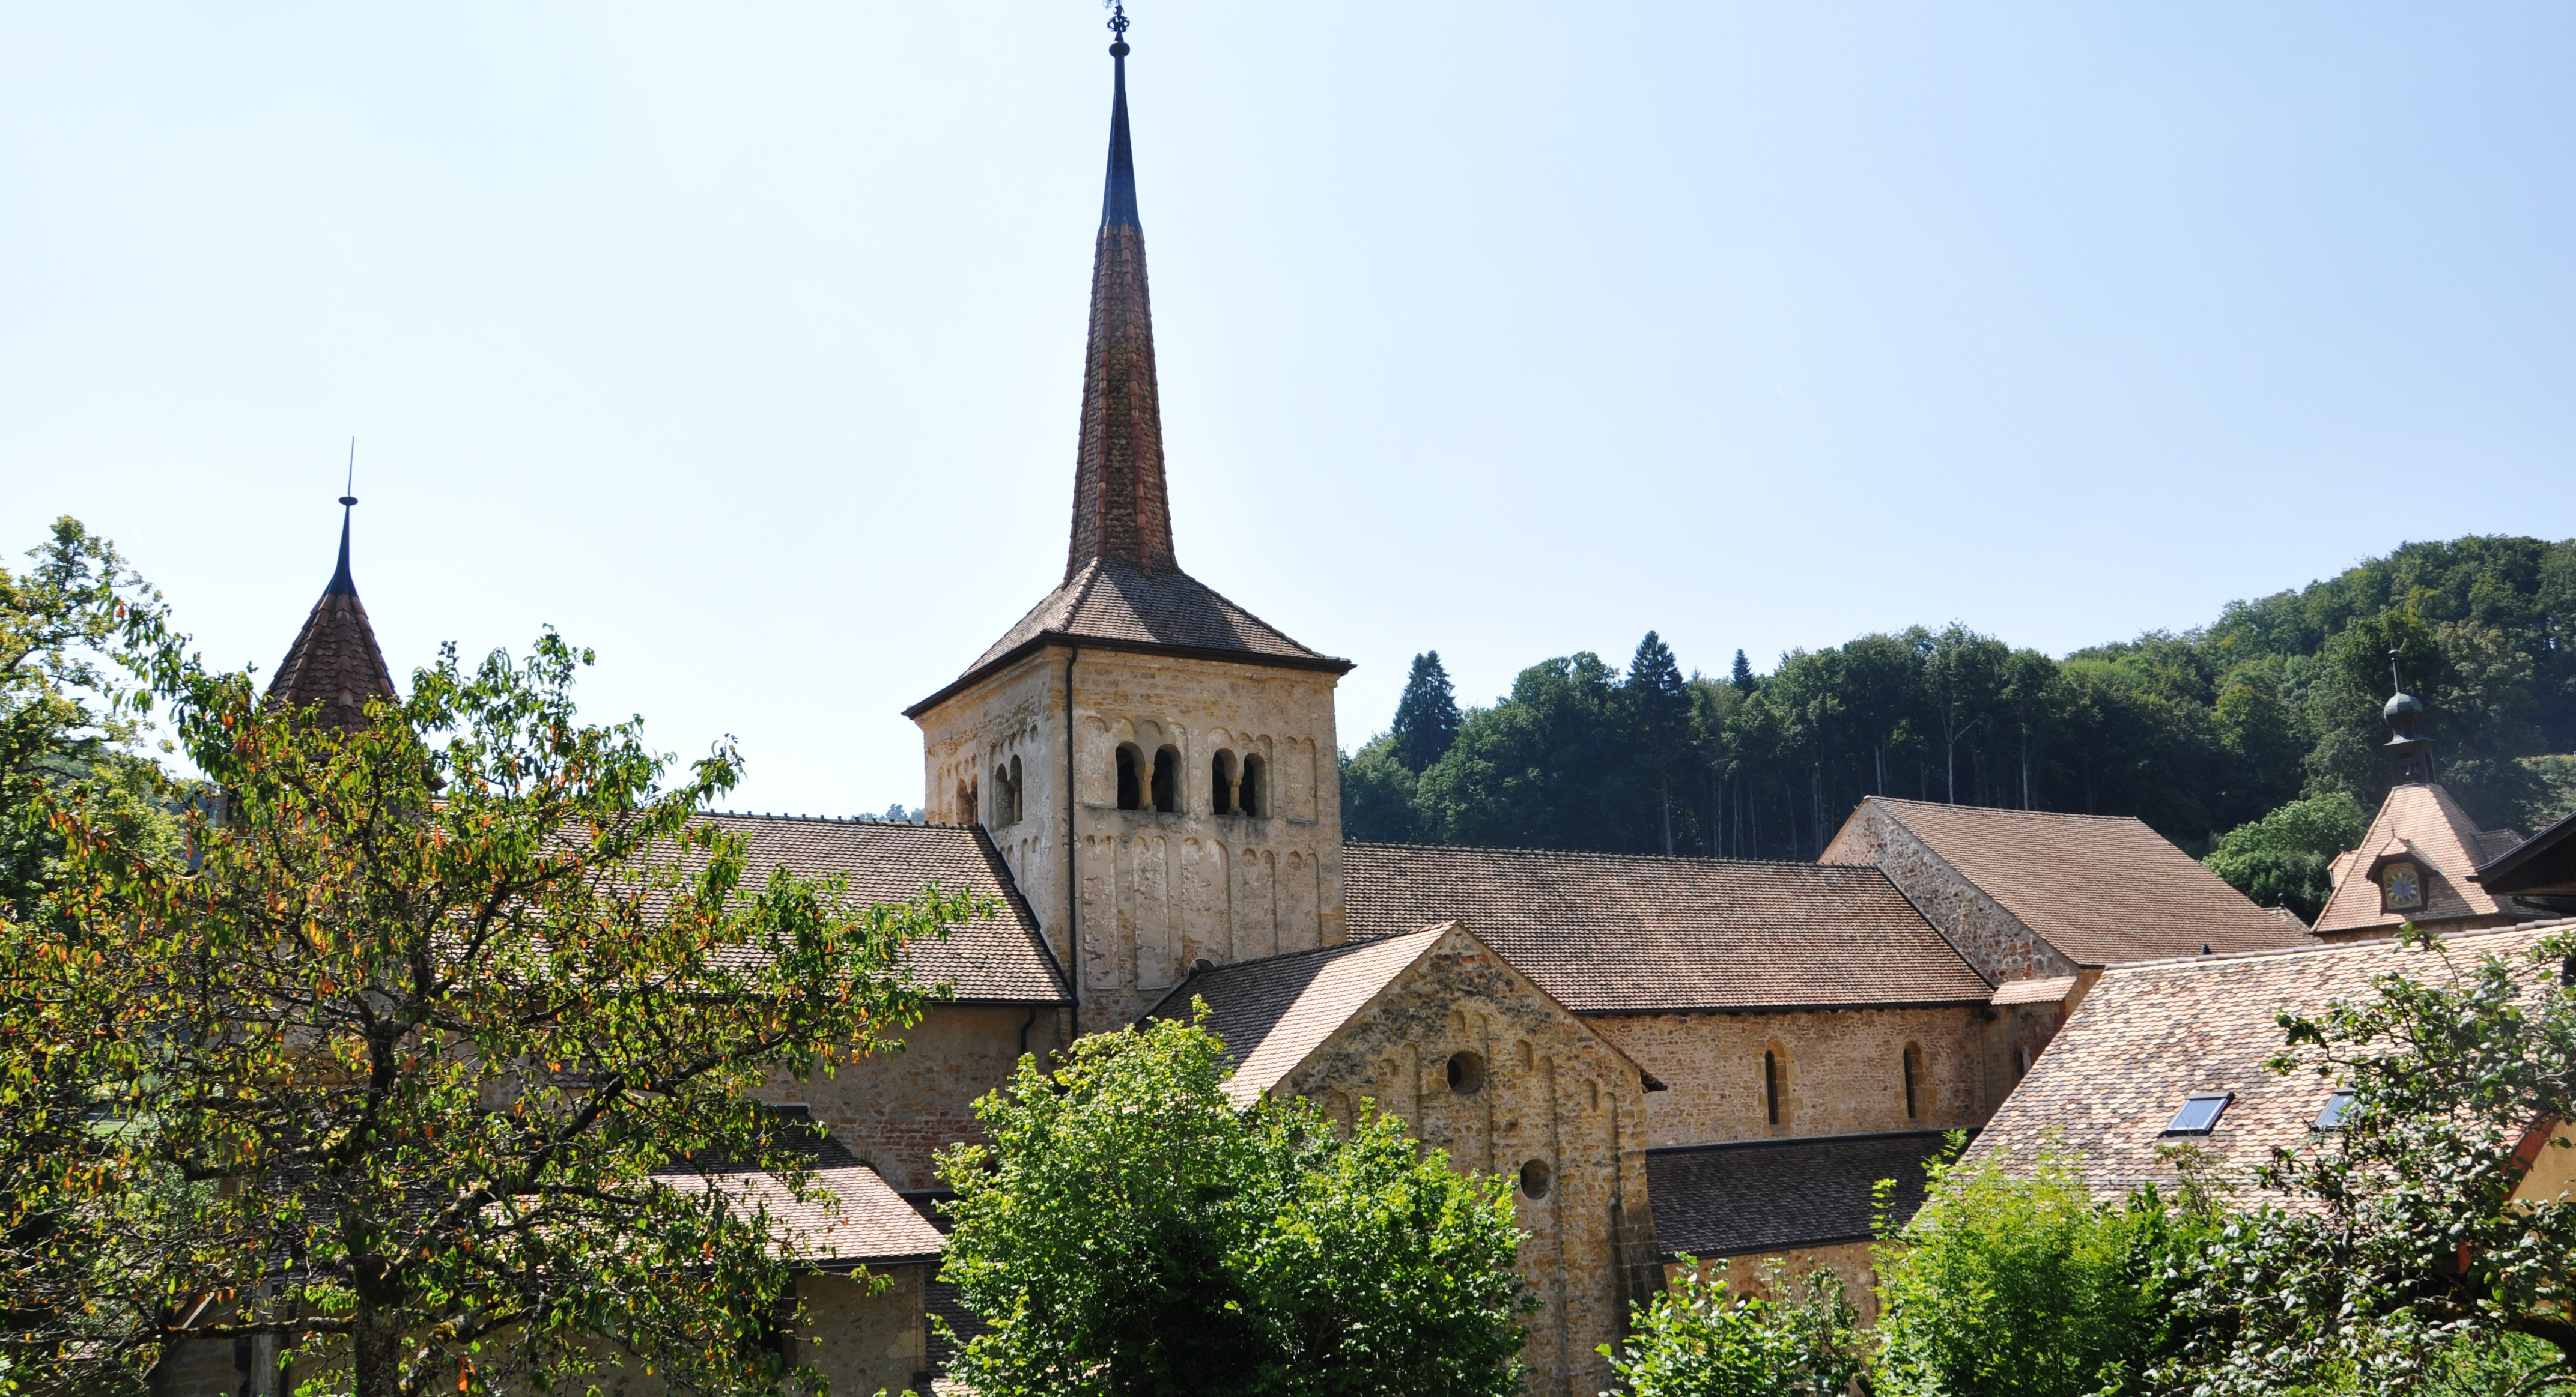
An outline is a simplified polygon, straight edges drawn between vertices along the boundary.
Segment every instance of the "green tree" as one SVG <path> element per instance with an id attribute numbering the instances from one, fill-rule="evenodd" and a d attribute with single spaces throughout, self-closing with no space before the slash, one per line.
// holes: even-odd
<path id="1" fill-rule="evenodd" d="M 1343 835 L 1348 840 L 1407 842 L 1420 838 L 1420 824 L 1414 805 L 1419 775 L 1406 767 L 1397 754 L 1397 743 L 1393 733 L 1380 733 L 1355 753 L 1343 753 L 1339 761 Z"/>
<path id="2" fill-rule="evenodd" d="M 1391 725 L 1394 755 L 1407 772 L 1418 774 L 1443 757 L 1456 738 L 1461 719 L 1453 688 L 1436 650 L 1416 655 Z"/>
<path id="3" fill-rule="evenodd" d="M 1691 697 L 1673 652 L 1651 629 L 1639 642 L 1620 692 L 1620 718 L 1625 744 L 1638 770 L 1640 794 L 1650 798 L 1661 853 L 1676 853 L 1675 809 L 1698 765 L 1692 750 Z"/>
<path id="4" fill-rule="evenodd" d="M 2514 1196 L 2525 1172 L 2518 1148 L 2567 1149 L 2552 1127 L 2576 1114 L 2576 990 L 2567 976 L 2576 937 L 2545 937 L 2518 954 L 2441 955 L 2425 978 L 2386 974 L 2364 995 L 2309 1016 L 2284 1015 L 2288 1045 L 2272 1066 L 2352 1093 L 2339 1124 L 2300 1149 L 2280 1151 L 2256 1176 L 2270 1197 L 2237 1217 L 2191 1259 L 2177 1301 L 2196 1321 L 2184 1352 L 2161 1373 L 2165 1383 L 2218 1397 L 2300 1391 L 2326 1374 L 2356 1390 L 2390 1394 L 2441 1390 L 2465 1359 L 2514 1358 L 2519 1392 L 2576 1380 L 2576 1324 L 2566 1309 L 2570 1276 L 2576 1276 L 2576 1199 Z M 2409 932 L 2413 944 L 2439 949 L 2438 938 Z"/>
<path id="5" fill-rule="evenodd" d="M 1589 651 L 1532 665 L 1517 676 L 1508 697 L 1492 707 L 1469 712 L 1450 751 L 1422 775 L 1416 799 L 1425 834 L 1441 842 L 1529 847 L 1641 849 L 1642 811 L 1626 787 L 1625 776 L 1634 768 L 1617 719 L 1618 674 Z"/>
<path id="6" fill-rule="evenodd" d="M 2348 795 L 2337 793 L 2286 804 L 2265 816 L 2224 833 L 2204 861 L 2211 870 L 2258 904 L 2291 908 L 2305 921 L 2314 922 L 2331 890 L 2330 869 L 2336 856 L 2357 847 L 2371 815 Z"/>
<path id="7" fill-rule="evenodd" d="M 1974 1393 L 1989 1397 L 2073 1397 L 2139 1391 L 2148 1365 L 2172 1347 L 2169 1272 L 2195 1230 L 2152 1192 L 2115 1206 L 2097 1203 L 2088 1195 L 2073 1158 L 2050 1150 L 2028 1161 L 1933 1162 L 1926 1202 L 1910 1221 L 1875 1248 L 1884 1310 L 1874 1332 L 1879 1348 L 1877 1390 L 1905 1397 Z"/>
<path id="8" fill-rule="evenodd" d="M 934 891 L 905 907 L 851 907 L 838 884 L 777 875 L 744 887 L 742 843 L 692 816 L 737 779 L 739 758 L 721 748 L 664 784 L 671 762 L 643 745 L 638 721 L 603 727 L 579 722 L 569 689 L 589 657 L 548 633 L 522 665 L 498 653 L 468 671 L 449 652 L 353 733 L 257 698 L 246 675 L 182 674 L 175 689 L 182 742 L 223 795 L 221 820 L 190 813 L 187 863 L 141 857 L 76 805 L 57 808 L 67 847 L 62 922 L 10 930 L 10 1081 L 78 1084 L 85 1116 L 109 1122 L 84 1136 L 44 1119 L 69 1145 L 24 1189 L 58 1225 L 12 1252 L 9 1273 L 74 1278 L 43 1296 L 56 1323 L 19 1332 L 65 1384 L 107 1389 L 176 1339 L 275 1336 L 321 1392 L 484 1391 L 506 1369 L 538 1384 L 577 1376 L 620 1350 L 685 1383 L 763 1387 L 787 1379 L 761 1343 L 790 1275 L 759 1211 L 737 1203 L 711 1171 L 765 1169 L 808 1194 L 804 1137 L 750 1097 L 775 1075 L 830 1071 L 917 1020 L 928 993 L 899 970 L 899 947 L 974 910 Z"/>
<path id="9" fill-rule="evenodd" d="M 1868 1365 L 1856 1313 L 1837 1274 L 1821 1267 L 1794 1279 L 1776 1262 L 1764 1272 L 1763 1294 L 1735 1297 L 1723 1281 L 1702 1277 L 1698 1259 L 1684 1254 L 1678 1279 L 1633 1313 L 1632 1336 L 1623 1350 L 1600 1346 L 1617 1377 L 1633 1397 L 1843 1397 Z"/>
<path id="10" fill-rule="evenodd" d="M 1519 1316 L 1534 1310 L 1514 1269 L 1518 1242 L 1509 1181 L 1459 1176 L 1404 1136 L 1400 1121 L 1366 1109 L 1347 1138 L 1308 1103 L 1234 1105 L 1222 1086 L 1230 1070 L 1222 1043 L 1198 1024 L 1164 1020 L 1080 1040 L 1053 1074 L 1024 1057 L 1012 1081 L 976 1104 L 990 1143 L 944 1151 L 940 1173 L 959 1193 L 949 1209 L 956 1222 L 942 1274 L 991 1329 L 964 1344 L 951 1373 L 986 1397 L 1210 1393 L 1350 1397 L 1372 1394 L 1515 1394 L 1521 1389 Z"/>
<path id="11" fill-rule="evenodd" d="M 76 519 L 58 519 L 48 543 L 28 552 L 34 564 L 17 575 L 0 568 L 0 918 L 35 919 L 60 874 L 61 834 L 45 815 L 50 803 L 78 800 L 93 821 L 114 823 L 125 844 L 149 844 L 157 855 L 172 850 L 173 823 L 158 797 L 157 768 L 139 747 L 151 696 L 119 658 L 147 666 L 168 660 L 178 643 L 166 630 L 166 609 L 156 592 L 129 568 L 110 542 L 91 534 Z"/>

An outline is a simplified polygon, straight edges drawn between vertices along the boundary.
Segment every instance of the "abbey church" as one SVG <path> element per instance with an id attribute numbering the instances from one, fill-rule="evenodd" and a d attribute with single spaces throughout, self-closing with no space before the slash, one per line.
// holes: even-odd
<path id="1" fill-rule="evenodd" d="M 859 895 L 901 900 L 931 882 L 991 895 L 1000 910 L 911 958 L 950 994 L 897 1053 L 776 1095 L 826 1126 L 845 1163 L 843 1242 L 813 1256 L 812 1335 L 837 1391 L 930 1390 L 942 1359 L 924 1317 L 942 1308 L 933 1152 L 977 1134 L 970 1107 L 1026 1055 L 1205 1001 L 1235 1060 L 1237 1098 L 1308 1097 L 1345 1122 L 1374 1101 L 1462 1167 L 1517 1180 L 1525 1275 L 1542 1307 L 1528 1320 L 1532 1392 L 1586 1397 L 1610 1385 L 1602 1346 L 1685 1253 L 1749 1281 L 1763 1257 L 1816 1257 L 1866 1292 L 1871 1184 L 1894 1177 L 1908 1209 L 1943 1132 L 1982 1126 L 2109 967 L 2135 961 L 2312 947 L 2307 928 L 2247 900 L 2137 820 L 1868 799 L 1814 864 L 1345 843 L 1340 816 L 1335 688 L 1351 664 L 1283 634 L 1188 574 L 1168 497 L 1123 40 L 1115 45 L 1108 167 L 1096 252 L 1064 579 L 957 672 L 905 712 L 922 730 L 927 824 L 711 815 L 749 840 L 755 865 L 847 876 Z M 277 673 L 273 692 L 294 702 L 348 705 L 394 689 L 351 580 L 345 531 L 339 570 Z M 838 1279 L 862 1264 L 897 1283 L 868 1297 Z"/>

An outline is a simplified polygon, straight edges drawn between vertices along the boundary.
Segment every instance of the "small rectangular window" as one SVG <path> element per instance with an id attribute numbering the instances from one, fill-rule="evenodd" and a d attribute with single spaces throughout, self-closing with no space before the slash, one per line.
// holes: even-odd
<path id="1" fill-rule="evenodd" d="M 2232 1093 L 2208 1093 L 2190 1095 L 2162 1133 L 2166 1135 L 2207 1135 L 2211 1132 L 2223 1111 L 2232 1100 Z"/>
<path id="2" fill-rule="evenodd" d="M 2314 1121 L 2313 1128 L 2320 1131 L 2340 1129 L 2346 1122 L 2353 1107 L 2355 1092 L 2349 1089 L 2339 1089 L 2332 1092 Z"/>

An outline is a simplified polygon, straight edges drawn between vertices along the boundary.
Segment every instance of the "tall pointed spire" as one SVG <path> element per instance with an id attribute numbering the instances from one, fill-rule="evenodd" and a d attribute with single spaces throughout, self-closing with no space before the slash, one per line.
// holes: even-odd
<path id="1" fill-rule="evenodd" d="M 1102 222 L 1097 236 L 1072 529 L 1066 575 L 1069 580 L 1095 560 L 1121 562 L 1152 572 L 1177 570 L 1165 476 L 1143 236 L 1139 222 L 1124 74 L 1126 20 L 1122 12 L 1112 17 L 1114 88 Z"/>
<path id="2" fill-rule="evenodd" d="M 346 494 L 338 499 L 344 512 L 335 572 L 283 660 L 268 689 L 269 699 L 299 708 L 319 707 L 321 721 L 342 728 L 364 727 L 366 703 L 372 699 L 396 700 L 398 693 L 355 587 L 351 567 L 351 524 L 356 497 Z"/>

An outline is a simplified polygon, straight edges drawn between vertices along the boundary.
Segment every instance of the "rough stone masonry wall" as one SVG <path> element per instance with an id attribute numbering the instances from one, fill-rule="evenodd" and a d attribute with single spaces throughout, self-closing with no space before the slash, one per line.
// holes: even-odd
<path id="1" fill-rule="evenodd" d="M 1529 1319 L 1530 1393 L 1590 1397 L 1608 1386 L 1610 1373 L 1595 1347 L 1619 1339 L 1627 1305 L 1658 1283 L 1651 1208 L 1645 1195 L 1643 1095 L 1635 1069 L 1592 1032 L 1468 935 L 1454 933 L 1290 1075 L 1276 1094 L 1309 1097 L 1347 1123 L 1364 1097 L 1403 1118 L 1424 1142 L 1447 1151 L 1453 1167 L 1520 1178 L 1546 1172 L 1543 1192 L 1515 1189 L 1525 1240 L 1520 1267 L 1543 1307 Z M 1449 1087 L 1448 1062 L 1459 1052 L 1475 1053 L 1484 1066 L 1481 1086 L 1463 1095 Z"/>
<path id="2" fill-rule="evenodd" d="M 2072 975 L 2078 967 L 1967 879 L 1880 807 L 1864 802 L 1818 859 L 1821 864 L 1874 865 L 1886 874 L 1922 914 L 1936 926 L 1981 974 L 1991 981 Z"/>
<path id="3" fill-rule="evenodd" d="M 915 1265 L 889 1268 L 880 1274 L 890 1283 L 884 1291 L 870 1295 L 861 1282 L 844 1275 L 810 1275 L 798 1279 L 798 1296 L 806 1311 L 806 1324 L 793 1331 L 796 1361 L 814 1365 L 829 1378 L 833 1394 L 870 1394 L 915 1389 L 927 1396 L 927 1387 L 914 1381 L 927 1370 L 924 1293 L 929 1267 Z"/>
<path id="4" fill-rule="evenodd" d="M 922 714 L 930 818 L 962 819 L 961 787 L 976 794 L 975 805 L 1062 960 L 1081 980 L 1085 1029 L 1123 1026 L 1152 1006 L 1199 958 L 1222 964 L 1339 942 L 1343 936 L 1340 806 L 1332 673 L 1086 649 L 1074 666 L 1075 821 L 1080 903 L 1076 945 L 1066 945 L 1064 849 L 1064 649 L 1050 648 Z M 1169 747 L 1180 762 L 1176 812 L 1117 809 L 1116 753 L 1132 745 L 1147 764 Z M 1256 815 L 1216 814 L 1214 770 L 1222 752 L 1239 772 L 1247 756 L 1262 760 L 1268 786 Z M 1021 819 L 995 826 L 990 784 L 1017 757 L 1022 775 Z"/>
<path id="5" fill-rule="evenodd" d="M 904 1047 L 800 1082 L 790 1077 L 777 1078 L 759 1094 L 765 1101 L 806 1104 L 833 1135 L 898 1191 L 939 1188 L 932 1171 L 932 1153 L 946 1144 L 983 1138 L 971 1110 L 972 1101 L 1006 1082 L 1018 1061 L 1022 1026 L 1028 1025 L 1028 1049 L 1042 1058 L 1063 1045 L 1063 1012 L 1057 1009 L 1020 1007 L 954 1006 L 934 1009 L 904 1038 Z"/>
<path id="6" fill-rule="evenodd" d="M 1645 1097 L 1650 1146 L 1663 1147 L 1762 1139 L 1981 1126 L 2002 1094 L 1987 1092 L 1987 1028 L 1976 1005 L 1950 1008 L 1589 1017 L 1586 1021 L 1668 1087 Z M 1763 1100 L 1763 1054 L 1776 1054 L 1781 1080 L 1781 1120 L 1772 1126 Z M 1915 1116 L 1906 1112 L 1904 1066 L 1908 1044 L 1921 1050 Z"/>

